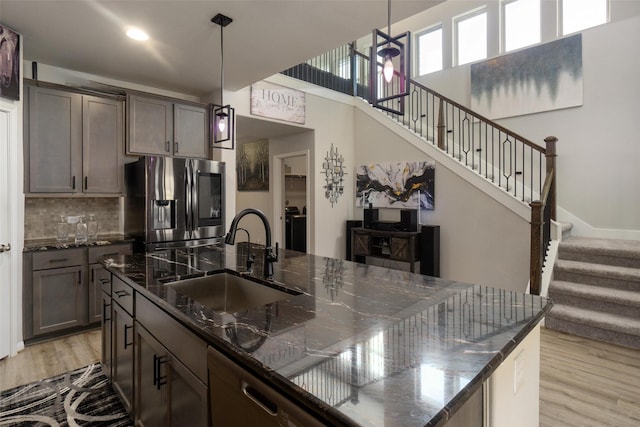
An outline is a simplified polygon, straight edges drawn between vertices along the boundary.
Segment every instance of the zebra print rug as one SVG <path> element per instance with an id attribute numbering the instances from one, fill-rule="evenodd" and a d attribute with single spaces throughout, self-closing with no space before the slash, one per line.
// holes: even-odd
<path id="1" fill-rule="evenodd" d="M 134 426 L 112 388 L 111 384 L 103 372 L 99 364 L 93 364 L 86 367 L 54 377 L 4 391 L 0 393 L 0 426 L 72 426 L 104 426 L 117 427 Z"/>

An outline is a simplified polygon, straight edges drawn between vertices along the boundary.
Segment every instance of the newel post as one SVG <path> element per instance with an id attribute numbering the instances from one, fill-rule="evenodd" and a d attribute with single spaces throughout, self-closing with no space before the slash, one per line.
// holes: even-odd
<path id="1" fill-rule="evenodd" d="M 557 176 L 556 159 L 557 156 L 556 151 L 556 144 L 559 139 L 554 136 L 549 136 L 543 140 L 546 142 L 546 150 L 545 152 L 547 173 L 552 172 L 552 179 L 548 203 L 551 203 L 550 214 L 552 220 L 556 220 L 556 174 Z"/>
<path id="2" fill-rule="evenodd" d="M 530 294 L 536 295 L 540 295 L 542 278 L 543 248 L 543 234 L 542 229 L 544 222 L 543 217 L 544 203 L 539 200 L 530 202 L 531 212 L 531 230 L 530 253 Z"/>

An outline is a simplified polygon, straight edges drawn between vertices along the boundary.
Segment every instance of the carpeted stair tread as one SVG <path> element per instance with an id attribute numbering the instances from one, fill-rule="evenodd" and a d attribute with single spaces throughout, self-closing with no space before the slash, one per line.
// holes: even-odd
<path id="1" fill-rule="evenodd" d="M 615 303 L 623 305 L 634 306 L 638 308 L 638 316 L 640 319 L 640 292 L 636 292 L 627 290 L 611 288 L 605 288 L 598 286 L 584 284 L 580 283 L 561 281 L 553 281 L 550 286 L 550 295 L 553 299 L 553 294 L 560 293 L 571 296 Z"/>
<path id="2" fill-rule="evenodd" d="M 638 337 L 638 341 L 640 341 L 640 318 L 633 318 L 607 313 L 596 312 L 596 311 L 556 304 L 552 309 L 548 316 L 549 317 L 571 322 L 582 325 L 626 334 Z"/>
<path id="3" fill-rule="evenodd" d="M 561 242 L 559 248 L 559 255 L 561 259 L 566 259 L 580 261 L 589 261 L 604 264 L 616 265 L 634 268 L 640 268 L 640 241 L 636 240 L 610 239 L 575 237 L 570 237 Z"/>
<path id="4" fill-rule="evenodd" d="M 575 281 L 590 284 L 615 287 L 625 287 L 640 290 L 640 269 L 610 265 L 597 264 L 579 261 L 575 261 L 560 259 L 556 261 L 554 278 L 564 281 Z"/>

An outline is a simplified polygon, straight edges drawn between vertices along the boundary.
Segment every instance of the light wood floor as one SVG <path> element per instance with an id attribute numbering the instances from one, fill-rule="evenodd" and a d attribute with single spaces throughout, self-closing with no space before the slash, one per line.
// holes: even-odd
<path id="1" fill-rule="evenodd" d="M 57 375 L 80 368 L 100 360 L 101 354 L 101 329 L 87 332 L 29 346 L 12 358 L 6 358 L 0 361 L 0 391 Z"/>
<path id="2" fill-rule="evenodd" d="M 640 351 L 621 347 L 558 332 L 543 328 L 541 339 L 540 427 L 568 426 L 601 427 L 608 426 L 623 427 L 640 426 Z"/>
<path id="3" fill-rule="evenodd" d="M 635 427 L 640 425 L 640 351 L 629 349 L 561 333 L 542 328 L 541 347 L 540 426 L 545 427 L 598 426 Z M 72 370 L 100 360 L 100 331 L 96 330 L 28 347 L 13 358 L 0 360 L 0 391 Z"/>

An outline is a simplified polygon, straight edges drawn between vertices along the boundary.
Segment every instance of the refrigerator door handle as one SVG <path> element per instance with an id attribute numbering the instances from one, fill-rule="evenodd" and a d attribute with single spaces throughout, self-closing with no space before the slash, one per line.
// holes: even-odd
<path id="1" fill-rule="evenodd" d="M 190 189 L 191 199 L 191 217 L 192 231 L 195 233 L 199 226 L 197 222 L 198 214 L 198 203 L 199 203 L 197 191 L 198 170 L 197 165 L 197 160 L 191 160 L 191 167 L 192 185 Z"/>
<path id="2" fill-rule="evenodd" d="M 192 177 L 191 164 L 188 158 L 185 163 L 185 217 L 186 231 L 190 234 L 193 228 L 191 220 L 192 218 L 192 211 L 191 213 L 192 205 Z"/>

